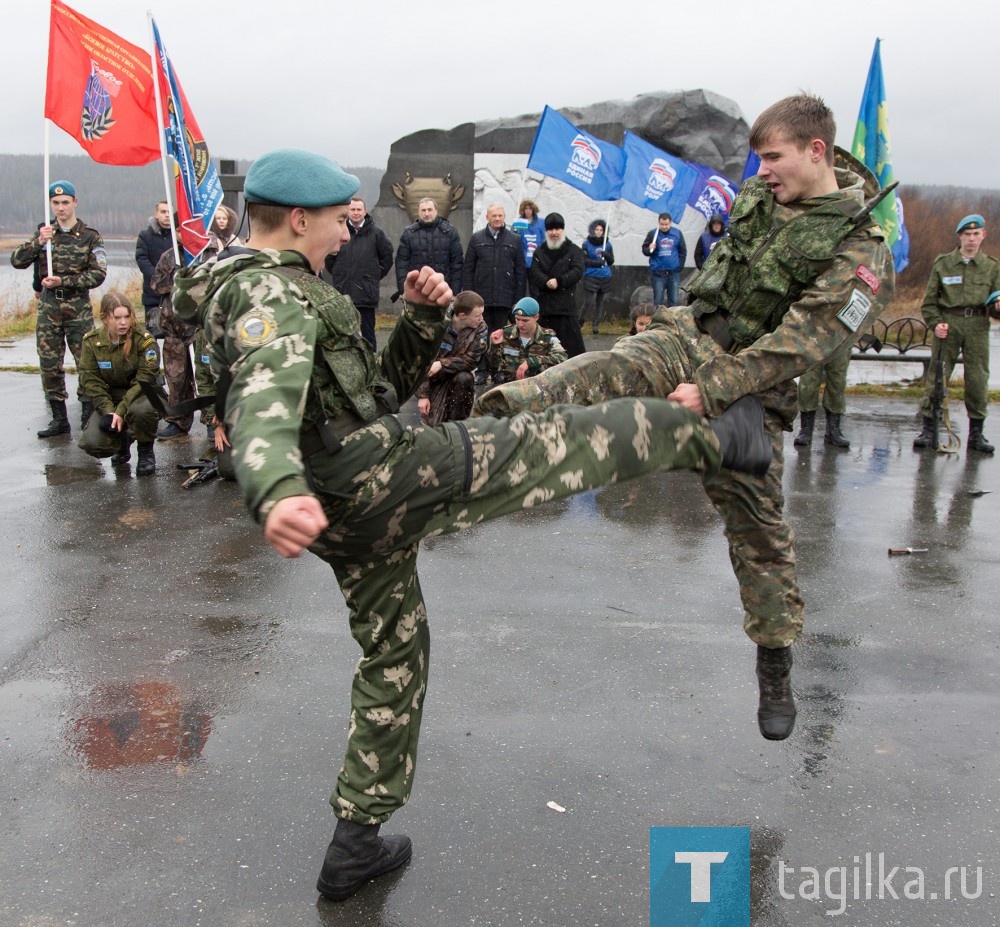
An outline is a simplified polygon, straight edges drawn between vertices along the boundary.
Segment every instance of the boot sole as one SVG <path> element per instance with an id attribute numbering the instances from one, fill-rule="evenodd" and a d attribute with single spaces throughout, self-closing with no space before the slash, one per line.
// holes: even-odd
<path id="1" fill-rule="evenodd" d="M 344 887 L 335 887 L 323 879 L 321 874 L 316 885 L 317 890 L 325 899 L 333 901 L 342 901 L 352 896 L 369 882 L 376 878 L 394 871 L 410 861 L 412 854 L 412 843 L 399 858 L 391 860 L 391 863 L 375 872 L 368 874 L 351 885 Z"/>

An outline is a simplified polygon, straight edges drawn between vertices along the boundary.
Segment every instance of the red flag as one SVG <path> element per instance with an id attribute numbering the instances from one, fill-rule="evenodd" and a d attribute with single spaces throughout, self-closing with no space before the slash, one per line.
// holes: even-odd
<path id="1" fill-rule="evenodd" d="M 79 14 L 58 0 L 52 0 L 46 93 L 44 115 L 76 139 L 93 160 L 107 164 L 141 166 L 160 157 L 159 129 L 157 125 L 151 56 L 147 52 Z"/>

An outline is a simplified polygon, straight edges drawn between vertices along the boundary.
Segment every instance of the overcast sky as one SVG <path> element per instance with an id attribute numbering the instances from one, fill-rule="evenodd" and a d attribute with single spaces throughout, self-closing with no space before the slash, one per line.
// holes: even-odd
<path id="1" fill-rule="evenodd" d="M 706 88 L 734 100 L 750 123 L 768 103 L 802 89 L 822 95 L 838 115 L 838 144 L 849 149 L 875 39 L 881 37 L 895 175 L 900 182 L 1000 188 L 1000 122 L 998 118 L 1000 2 L 978 2 L 964 14 L 937 0 L 883 0 L 861 4 L 731 0 L 658 3 L 627 0 L 536 0 L 532 3 L 465 0 L 239 0 L 217 3 L 189 0 L 148 0 L 160 33 L 214 157 L 253 158 L 274 147 L 289 146 L 319 150 L 346 165 L 384 167 L 392 141 L 422 128 L 449 128 L 467 122 L 631 97 L 643 92 Z M 0 50 L 6 75 L 0 148 L 9 153 L 38 153 L 44 149 L 43 106 L 50 3 L 46 0 L 23 0 L 7 9 Z M 67 0 L 70 7 L 145 49 L 151 44 L 145 6 L 135 0 Z M 60 128 L 51 128 L 54 153 L 82 151 Z"/>

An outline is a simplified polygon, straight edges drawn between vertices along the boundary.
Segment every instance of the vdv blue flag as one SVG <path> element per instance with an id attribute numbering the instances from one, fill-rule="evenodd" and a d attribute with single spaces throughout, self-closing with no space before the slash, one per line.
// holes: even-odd
<path id="1" fill-rule="evenodd" d="M 754 150 L 750 148 L 746 161 L 741 179 L 741 183 L 751 177 L 756 175 L 760 166 L 760 158 Z"/>
<path id="2" fill-rule="evenodd" d="M 624 178 L 625 156 L 619 147 L 584 133 L 554 109 L 546 106 L 539 124 L 527 165 L 529 169 L 567 183 L 594 200 L 616 200 L 620 198 Z"/>
<path id="3" fill-rule="evenodd" d="M 699 176 L 697 171 L 680 158 L 668 154 L 626 129 L 622 146 L 626 158 L 624 183 L 621 192 L 621 197 L 636 205 L 659 213 L 668 212 L 674 222 L 680 222 L 690 194 Z"/>
<path id="4" fill-rule="evenodd" d="M 692 163 L 700 176 L 693 188 L 687 203 L 701 213 L 709 220 L 713 214 L 728 215 L 738 192 L 736 185 L 719 172 L 705 165 Z"/>
<path id="5" fill-rule="evenodd" d="M 221 182 L 217 170 L 164 47 L 154 20 L 151 19 L 155 48 L 154 62 L 164 107 L 164 131 L 167 153 L 175 159 L 175 184 L 181 243 L 189 261 L 197 257 L 209 242 L 208 231 L 223 197 Z"/>
<path id="6" fill-rule="evenodd" d="M 883 190 L 894 181 L 887 106 L 880 52 L 880 39 L 876 39 L 852 145 L 852 154 L 874 172 Z M 895 191 L 881 202 L 872 213 L 885 233 L 893 255 L 896 273 L 900 272 L 908 265 L 909 237 L 903 222 L 902 203 Z"/>

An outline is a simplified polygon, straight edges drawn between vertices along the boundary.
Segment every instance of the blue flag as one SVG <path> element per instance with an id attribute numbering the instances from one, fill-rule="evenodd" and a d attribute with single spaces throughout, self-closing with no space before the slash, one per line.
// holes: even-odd
<path id="1" fill-rule="evenodd" d="M 666 153 L 631 132 L 626 130 L 623 142 L 623 150 L 626 158 L 624 182 L 621 192 L 621 197 L 637 206 L 660 213 L 668 212 L 674 222 L 680 222 L 691 191 L 699 176 L 697 170 L 681 159 Z"/>
<path id="2" fill-rule="evenodd" d="M 620 198 L 624 176 L 625 156 L 620 148 L 581 131 L 558 112 L 546 106 L 539 124 L 527 165 L 529 169 L 567 183 L 594 200 L 616 200 Z"/>
<path id="3" fill-rule="evenodd" d="M 728 215 L 738 192 L 736 185 L 719 172 L 705 165 L 695 163 L 691 164 L 699 173 L 699 180 L 695 183 L 687 203 L 701 213 L 709 220 L 713 214 Z"/>
<path id="4" fill-rule="evenodd" d="M 750 148 L 746 161 L 741 179 L 741 183 L 751 177 L 756 176 L 760 165 L 760 158 L 754 150 Z"/>
<path id="5" fill-rule="evenodd" d="M 894 181 L 886 96 L 880 54 L 880 39 L 876 39 L 852 145 L 852 154 L 874 172 L 883 190 Z M 895 191 L 880 202 L 873 214 L 887 237 L 887 241 L 892 251 L 896 273 L 900 272 L 908 265 L 909 237 L 903 224 L 902 203 Z"/>
<path id="6" fill-rule="evenodd" d="M 175 161 L 175 185 L 181 242 L 189 262 L 202 252 L 209 241 L 208 232 L 218 206 L 222 203 L 223 193 L 218 172 L 183 91 L 160 37 L 155 21 L 151 19 L 155 46 L 154 62 L 164 108 L 164 131 L 167 152 Z"/>

